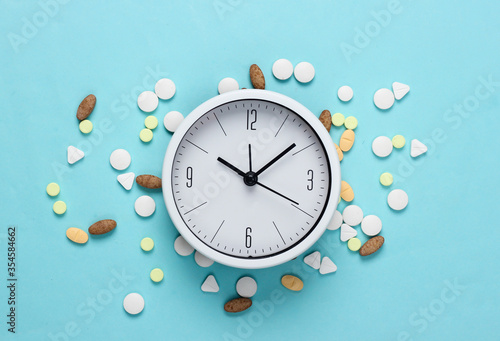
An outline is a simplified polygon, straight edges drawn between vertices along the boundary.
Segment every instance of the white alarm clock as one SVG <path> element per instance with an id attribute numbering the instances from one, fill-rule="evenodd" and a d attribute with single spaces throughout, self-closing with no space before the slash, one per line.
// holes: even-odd
<path id="1" fill-rule="evenodd" d="M 297 101 L 281 94 L 265 90 L 237 90 L 216 96 L 197 107 L 185 118 L 172 137 L 165 155 L 162 174 L 164 198 L 168 212 L 175 226 L 186 241 L 203 255 L 219 263 L 234 267 L 247 269 L 271 267 L 288 261 L 300 255 L 313 245 L 324 232 L 333 215 L 338 202 L 341 180 L 339 159 L 332 139 L 317 117 Z"/>

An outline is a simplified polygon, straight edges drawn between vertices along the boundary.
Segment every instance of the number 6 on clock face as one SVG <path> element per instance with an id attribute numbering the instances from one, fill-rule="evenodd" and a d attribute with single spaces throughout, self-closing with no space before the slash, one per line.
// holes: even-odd
<path id="1" fill-rule="evenodd" d="M 329 134 L 313 114 L 297 102 L 285 96 L 273 92 L 260 90 L 238 90 L 218 96 L 202 104 L 187 117 L 172 137 L 165 158 L 163 170 L 163 193 L 169 214 L 175 226 L 187 241 L 201 253 L 218 262 L 239 268 L 259 268 L 273 266 L 294 258 L 311 246 L 323 233 L 335 210 L 340 190 L 340 170 L 337 153 Z"/>

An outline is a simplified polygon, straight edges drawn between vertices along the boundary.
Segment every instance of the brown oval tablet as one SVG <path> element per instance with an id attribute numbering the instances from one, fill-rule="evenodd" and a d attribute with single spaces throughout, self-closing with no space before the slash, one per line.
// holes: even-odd
<path id="1" fill-rule="evenodd" d="M 319 118 L 320 121 L 324 126 L 327 130 L 329 133 L 332 123 L 332 116 L 329 110 L 323 110 Z"/>
<path id="2" fill-rule="evenodd" d="M 81 121 L 86 119 L 91 114 L 94 109 L 96 102 L 96 97 L 92 94 L 89 95 L 83 99 L 78 108 L 77 113 L 77 119 Z"/>
<path id="3" fill-rule="evenodd" d="M 347 202 L 351 202 L 354 198 L 354 193 L 352 187 L 345 181 L 341 181 L 341 192 L 340 194 L 341 198 Z"/>
<path id="4" fill-rule="evenodd" d="M 256 64 L 252 64 L 250 68 L 250 77 L 252 84 L 255 89 L 265 89 L 265 78 L 261 70 Z"/>
<path id="5" fill-rule="evenodd" d="M 235 313 L 243 311 L 249 308 L 252 304 L 252 300 L 249 298 L 237 298 L 227 302 L 224 306 L 224 309 L 226 312 Z"/>
<path id="6" fill-rule="evenodd" d="M 339 144 L 340 149 L 344 152 L 345 152 L 349 151 L 352 147 L 355 139 L 355 134 L 353 130 L 349 129 L 345 130 L 341 137 Z"/>
<path id="7" fill-rule="evenodd" d="M 99 235 L 107 233 L 113 230 L 117 225 L 116 221 L 115 221 L 111 219 L 104 219 L 106 220 L 101 220 L 97 222 L 90 226 L 88 230 L 90 234 L 97 235 Z"/>
<path id="8" fill-rule="evenodd" d="M 79 244 L 83 244 L 87 242 L 88 240 L 88 236 L 86 232 L 78 228 L 75 227 L 71 227 L 67 229 L 66 234 L 67 238 L 74 242 Z"/>
<path id="9" fill-rule="evenodd" d="M 342 161 L 343 159 L 343 153 L 339 146 L 335 143 L 334 144 L 336 148 L 336 150 L 338 154 L 339 161 Z"/>
<path id="10" fill-rule="evenodd" d="M 294 291 L 301 291 L 303 288 L 303 281 L 297 277 L 292 275 L 284 275 L 281 280 L 282 285 L 288 289 Z"/>
<path id="11" fill-rule="evenodd" d="M 385 240 L 382 236 L 375 236 L 367 241 L 364 245 L 360 248 L 359 253 L 361 256 L 367 256 L 372 254 L 379 250 L 382 245 L 383 245 Z"/>
<path id="12" fill-rule="evenodd" d="M 158 189 L 162 187 L 162 183 L 161 178 L 157 177 L 157 176 L 145 174 L 146 175 L 140 175 L 136 177 L 136 183 L 141 186 L 146 188 L 153 189 Z"/>

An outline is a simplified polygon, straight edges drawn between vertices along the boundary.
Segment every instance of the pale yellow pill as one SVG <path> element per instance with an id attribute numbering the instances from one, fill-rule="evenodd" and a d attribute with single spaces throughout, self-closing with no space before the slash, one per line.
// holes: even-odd
<path id="1" fill-rule="evenodd" d="M 358 121 L 354 116 L 350 116 L 346 118 L 344 124 L 347 129 L 349 129 L 353 130 L 357 127 L 358 123 Z"/>
<path id="2" fill-rule="evenodd" d="M 361 242 L 358 238 L 354 237 L 354 238 L 349 239 L 347 245 L 348 243 L 348 248 L 352 251 L 358 251 L 361 247 Z"/>
<path id="3" fill-rule="evenodd" d="M 338 127 L 343 125 L 345 121 L 345 118 L 343 114 L 339 113 L 335 113 L 332 117 L 332 123 L 333 125 Z"/>
<path id="4" fill-rule="evenodd" d="M 61 201 L 56 201 L 53 206 L 53 210 L 56 214 L 60 215 L 65 213 L 67 208 L 65 202 Z"/>
<path id="5" fill-rule="evenodd" d="M 381 174 L 380 179 L 380 183 L 384 186 L 390 186 L 393 182 L 393 177 L 391 173 L 385 172 L 386 173 Z"/>
<path id="6" fill-rule="evenodd" d="M 158 125 L 158 120 L 155 116 L 149 115 L 151 116 L 146 117 L 145 122 L 145 127 L 151 130 L 155 129 Z"/>
<path id="7" fill-rule="evenodd" d="M 143 239 L 142 238 L 141 245 L 140 243 L 142 250 L 146 251 L 150 251 L 152 250 L 154 246 L 154 242 L 151 238 L 147 237 Z"/>
<path id="8" fill-rule="evenodd" d="M 354 143 L 355 139 L 355 134 L 353 130 L 349 129 L 345 130 L 340 139 L 339 146 L 342 151 L 345 152 L 349 151 L 352 147 Z"/>
<path id="9" fill-rule="evenodd" d="M 151 271 L 150 276 L 151 280 L 155 282 L 159 282 L 163 280 L 164 276 L 164 274 L 162 270 L 158 268 L 156 268 Z"/>
<path id="10" fill-rule="evenodd" d="M 284 275 L 281 280 L 282 285 L 288 289 L 294 291 L 301 291 L 303 288 L 303 281 L 297 277 L 292 275 Z"/>
<path id="11" fill-rule="evenodd" d="M 91 121 L 89 120 L 84 120 L 79 123 L 79 128 L 82 133 L 87 134 L 91 132 L 93 128 L 93 125 Z"/>
<path id="12" fill-rule="evenodd" d="M 76 243 L 83 244 L 87 242 L 88 240 L 88 234 L 84 231 L 78 228 L 75 227 L 71 227 L 67 229 L 66 234 L 67 238 Z"/>
<path id="13" fill-rule="evenodd" d="M 333 144 L 335 145 L 338 155 L 339 161 L 342 161 L 343 159 L 343 153 L 339 146 L 335 143 Z"/>
<path id="14" fill-rule="evenodd" d="M 153 133 L 151 129 L 145 128 L 146 129 L 142 129 L 140 133 L 140 139 L 144 142 L 149 142 L 151 141 L 153 137 Z"/>
<path id="15" fill-rule="evenodd" d="M 46 190 L 48 195 L 54 197 L 52 196 L 57 196 L 60 192 L 60 188 L 58 184 L 56 183 L 49 183 L 46 188 Z"/>
<path id="16" fill-rule="evenodd" d="M 345 181 L 341 181 L 341 194 L 340 194 L 342 199 L 348 202 L 351 202 L 354 198 L 354 193 L 352 187 Z"/>
<path id="17" fill-rule="evenodd" d="M 406 142 L 404 137 L 401 135 L 397 135 L 392 138 L 392 143 L 394 147 L 399 149 L 404 147 L 405 143 Z"/>

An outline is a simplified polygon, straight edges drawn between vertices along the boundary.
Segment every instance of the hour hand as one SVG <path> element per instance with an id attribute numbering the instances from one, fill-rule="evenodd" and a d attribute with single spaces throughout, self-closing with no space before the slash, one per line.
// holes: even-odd
<path id="1" fill-rule="evenodd" d="M 220 157 L 218 157 L 217 160 L 238 174 L 243 177 L 245 176 L 245 172 L 242 171 L 225 160 Z"/>

